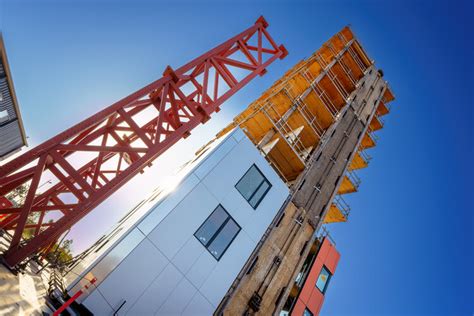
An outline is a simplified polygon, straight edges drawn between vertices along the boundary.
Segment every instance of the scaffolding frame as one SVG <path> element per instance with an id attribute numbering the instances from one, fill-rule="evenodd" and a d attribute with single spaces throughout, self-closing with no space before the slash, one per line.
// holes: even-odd
<path id="1" fill-rule="evenodd" d="M 338 194 L 336 194 L 336 195 L 334 198 L 333 203 L 341 212 L 345 218 L 347 220 L 349 216 L 350 212 L 351 209 L 349 204 L 343 199 L 342 195 Z"/>

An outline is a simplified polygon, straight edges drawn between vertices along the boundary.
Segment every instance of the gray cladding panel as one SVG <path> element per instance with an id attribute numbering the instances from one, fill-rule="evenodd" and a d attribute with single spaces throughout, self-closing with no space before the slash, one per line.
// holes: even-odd
<path id="1" fill-rule="evenodd" d="M 17 118 L 17 114 L 15 110 L 7 79 L 0 76 L 0 92 L 1 96 L 0 101 L 0 111 L 8 110 L 9 121 L 14 119 Z"/>
<path id="2" fill-rule="evenodd" d="M 17 120 L 16 120 L 0 127 L 0 158 L 7 154 L 18 149 L 24 145 L 19 124 Z"/>
<path id="3" fill-rule="evenodd" d="M 0 159 L 12 152 L 13 152 L 25 145 L 22 135 L 22 131 L 18 119 L 18 115 L 16 111 L 11 92 L 12 90 L 8 83 L 2 57 L 0 59 L 0 113 L 2 113 L 2 117 L 0 119 Z M 7 116 L 3 116 L 6 110 Z"/>

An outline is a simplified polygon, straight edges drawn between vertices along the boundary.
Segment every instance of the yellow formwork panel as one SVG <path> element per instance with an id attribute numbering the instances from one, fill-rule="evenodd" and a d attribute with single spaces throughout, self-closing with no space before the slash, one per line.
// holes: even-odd
<path id="1" fill-rule="evenodd" d="M 353 33 L 349 27 L 347 26 L 343 28 L 340 33 L 344 36 L 344 38 L 348 41 L 352 40 L 354 37 Z"/>
<path id="2" fill-rule="evenodd" d="M 295 179 L 304 168 L 304 162 L 300 157 L 303 152 L 308 153 L 320 143 L 320 136 L 327 128 L 333 124 L 335 112 L 341 109 L 346 103 L 346 96 L 356 89 L 353 80 L 357 81 L 364 75 L 354 59 L 347 50 L 341 56 L 341 61 L 334 63 L 331 68 L 331 78 L 324 70 L 351 41 L 352 50 L 364 63 L 368 60 L 349 27 L 345 27 L 337 34 L 332 37 L 319 49 L 308 58 L 300 61 L 290 69 L 257 99 L 253 102 L 242 112 L 234 118 L 233 122 L 217 134 L 217 139 L 237 126 L 241 127 L 254 144 L 258 144 L 265 138 L 266 144 L 271 137 L 272 146 L 268 147 L 267 157 L 283 176 L 288 180 Z M 298 138 L 298 146 L 291 147 L 281 133 L 304 126 Z M 285 122 L 276 124 L 295 103 L 295 98 L 302 97 L 297 104 L 298 110 L 285 117 Z M 318 77 L 317 87 L 311 87 L 311 83 Z M 352 77 L 348 75 L 345 68 L 349 69 Z M 281 131 L 276 130 L 275 123 Z M 300 152 L 295 153 L 294 149 Z"/>
<path id="3" fill-rule="evenodd" d="M 288 181 L 292 181 L 304 170 L 305 166 L 304 164 L 284 139 L 283 139 L 278 135 L 274 138 L 280 138 L 278 142 L 274 145 L 272 149 L 267 155 L 271 162 L 276 166 L 278 170 L 284 178 Z M 274 139 L 271 140 L 274 141 Z"/>
<path id="4" fill-rule="evenodd" d="M 351 163 L 348 168 L 350 171 L 360 169 L 365 168 L 368 166 L 368 162 L 361 156 L 359 152 L 357 152 L 354 156 L 353 161 L 352 159 Z"/>
<path id="5" fill-rule="evenodd" d="M 348 52 L 345 52 L 342 56 L 342 61 L 348 66 L 355 77 L 356 81 L 357 80 L 361 79 L 364 75 L 363 71 L 360 69 L 355 61 Z"/>
<path id="6" fill-rule="evenodd" d="M 368 133 L 366 133 L 363 138 L 361 142 L 361 147 L 366 149 L 369 148 L 375 147 L 375 142 L 372 138 Z"/>
<path id="7" fill-rule="evenodd" d="M 346 100 L 344 98 L 338 91 L 336 87 L 333 82 L 332 82 L 328 76 L 324 76 L 319 83 L 319 86 L 323 87 L 325 91 L 331 100 L 331 101 L 335 107 L 338 111 L 342 109 L 342 107 L 346 104 Z"/>
<path id="8" fill-rule="evenodd" d="M 345 91 L 349 93 L 355 89 L 355 85 L 354 84 L 346 74 L 340 63 L 336 63 L 332 68 L 332 70 L 336 77 L 342 85 L 344 87 Z"/>
<path id="9" fill-rule="evenodd" d="M 347 176 L 344 176 L 344 177 L 340 186 L 337 193 L 340 194 L 342 194 L 353 193 L 357 191 L 357 189 L 356 187 Z"/>
<path id="10" fill-rule="evenodd" d="M 293 105 L 293 101 L 284 91 L 280 91 L 272 96 L 268 100 L 272 107 L 278 114 L 279 118 L 280 117 Z"/>
<path id="11" fill-rule="evenodd" d="M 369 67 L 372 63 L 372 62 L 367 55 L 360 44 L 356 41 L 355 41 L 353 46 L 356 52 L 361 58 L 362 62 L 364 63 L 365 67 Z"/>
<path id="12" fill-rule="evenodd" d="M 345 216 L 344 215 L 338 207 L 333 203 L 330 207 L 324 219 L 324 224 L 331 223 L 345 222 L 347 221 L 347 217 Z"/>
<path id="13" fill-rule="evenodd" d="M 316 117 L 318 123 L 322 129 L 326 129 L 334 122 L 334 118 L 329 109 L 325 106 L 321 100 L 314 91 L 311 91 L 303 100 L 311 114 Z"/>
<path id="14" fill-rule="evenodd" d="M 296 97 L 300 95 L 305 91 L 307 90 L 310 85 L 310 82 L 306 79 L 305 79 L 301 73 L 297 73 L 289 79 L 288 80 L 287 84 L 287 88 L 292 96 L 292 97 Z"/>
<path id="15" fill-rule="evenodd" d="M 316 78 L 322 71 L 322 66 L 316 61 L 311 61 L 307 67 L 307 71 L 308 70 L 312 78 Z"/>
<path id="16" fill-rule="evenodd" d="M 377 116 L 373 116 L 373 117 L 369 125 L 369 127 L 371 131 L 375 131 L 379 130 L 383 128 L 383 126 L 381 122 L 378 118 Z"/>

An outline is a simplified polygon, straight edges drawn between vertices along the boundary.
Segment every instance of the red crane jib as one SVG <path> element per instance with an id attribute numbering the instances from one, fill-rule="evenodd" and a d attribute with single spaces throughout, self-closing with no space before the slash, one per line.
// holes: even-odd
<path id="1" fill-rule="evenodd" d="M 46 251 L 62 234 L 123 185 L 179 140 L 188 136 L 193 128 L 209 119 L 211 114 L 218 111 L 220 105 L 258 75 L 263 75 L 267 66 L 278 58 L 283 59 L 287 54 L 285 47 L 276 44 L 266 29 L 268 25 L 264 18 L 260 17 L 253 26 L 178 69 L 166 68 L 163 77 L 61 133 L 26 153 L 0 167 L 0 196 L 4 196 L 19 186 L 29 183 L 29 188 L 22 205 L 15 207 L 5 204 L 0 205 L 0 228 L 13 231 L 13 236 L 9 248 L 4 255 L 4 260 L 8 266 L 13 267 L 35 254 Z M 52 185 L 42 192 L 38 189 L 40 181 L 52 181 Z M 47 219 L 49 212 L 55 212 L 57 219 Z M 30 230 L 31 238 L 24 239 L 24 230 Z M 32 216 L 35 211 L 40 215 Z"/>

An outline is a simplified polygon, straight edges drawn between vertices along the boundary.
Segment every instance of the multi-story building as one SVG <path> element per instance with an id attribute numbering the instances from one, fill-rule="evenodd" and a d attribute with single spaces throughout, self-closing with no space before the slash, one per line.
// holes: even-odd
<path id="1" fill-rule="evenodd" d="M 0 33 L 0 160 L 4 159 L 19 150 L 27 144 L 26 137 L 16 96 L 10 71 L 6 52 L 2 37 Z"/>
<path id="2" fill-rule="evenodd" d="M 375 131 L 383 127 L 380 117 L 389 112 L 387 103 L 394 99 L 381 70 L 375 66 L 347 26 L 311 56 L 297 64 L 243 112 L 213 140 L 199 151 L 194 159 L 181 170 L 179 185 L 172 191 L 158 189 L 147 199 L 139 203 L 111 232 L 100 239 L 72 269 L 68 276 L 68 291 L 71 296 L 81 289 L 83 293 L 77 300 L 92 312 L 99 315 L 115 314 L 172 314 L 285 315 L 315 315 L 319 313 L 331 277 L 335 272 L 340 256 L 322 224 L 347 221 L 350 209 L 341 196 L 357 191 L 360 181 L 354 170 L 366 167 L 369 159 L 366 150 L 376 145 Z"/>

